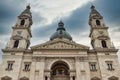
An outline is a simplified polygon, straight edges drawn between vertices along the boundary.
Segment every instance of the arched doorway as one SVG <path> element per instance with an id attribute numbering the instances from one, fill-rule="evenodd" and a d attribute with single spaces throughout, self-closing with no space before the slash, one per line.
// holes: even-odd
<path id="1" fill-rule="evenodd" d="M 66 63 L 62 61 L 57 61 L 59 62 L 55 62 L 52 66 L 51 71 L 51 80 L 70 80 L 69 73 L 70 75 L 69 71 L 69 67 Z"/>

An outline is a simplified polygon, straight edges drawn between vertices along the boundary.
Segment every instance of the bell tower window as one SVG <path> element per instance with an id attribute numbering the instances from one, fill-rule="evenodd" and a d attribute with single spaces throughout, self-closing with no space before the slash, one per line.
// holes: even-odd
<path id="1" fill-rule="evenodd" d="M 23 20 L 25 19 L 21 20 L 21 25 L 24 25 L 25 24 L 25 20 Z"/>
<path id="2" fill-rule="evenodd" d="M 14 43 L 14 48 L 17 48 L 19 44 L 19 40 L 16 40 Z"/>
<path id="3" fill-rule="evenodd" d="M 96 24 L 99 25 L 100 25 L 100 21 L 98 20 L 96 20 Z"/>
<path id="4" fill-rule="evenodd" d="M 102 45 L 103 48 L 107 48 L 106 42 L 107 41 L 103 40 L 101 41 Z"/>

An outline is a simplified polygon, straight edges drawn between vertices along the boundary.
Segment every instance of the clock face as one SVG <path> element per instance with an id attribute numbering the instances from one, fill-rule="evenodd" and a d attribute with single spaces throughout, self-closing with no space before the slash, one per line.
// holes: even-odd
<path id="1" fill-rule="evenodd" d="M 17 34 L 20 35 L 21 35 L 22 31 L 17 31 Z"/>
<path id="2" fill-rule="evenodd" d="M 100 34 L 103 34 L 103 31 L 99 31 Z"/>

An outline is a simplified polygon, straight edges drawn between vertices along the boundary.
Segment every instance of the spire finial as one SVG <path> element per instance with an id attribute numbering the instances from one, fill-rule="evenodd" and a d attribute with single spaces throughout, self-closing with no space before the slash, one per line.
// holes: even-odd
<path id="1" fill-rule="evenodd" d="M 29 4 L 25 7 L 28 9 L 30 9 L 30 3 L 27 3 Z"/>
<path id="2" fill-rule="evenodd" d="M 94 2 L 90 1 L 91 6 L 94 4 L 92 3 Z"/>
<path id="3" fill-rule="evenodd" d="M 59 23 L 58 22 L 58 26 L 59 26 L 63 27 L 64 25 L 64 24 L 61 19 Z"/>
<path id="4" fill-rule="evenodd" d="M 91 5 L 91 9 L 95 9 L 95 7 L 92 3 Z"/>
<path id="5" fill-rule="evenodd" d="M 93 5 L 93 1 L 90 1 L 91 7 L 91 9 L 94 9 L 96 7 Z"/>

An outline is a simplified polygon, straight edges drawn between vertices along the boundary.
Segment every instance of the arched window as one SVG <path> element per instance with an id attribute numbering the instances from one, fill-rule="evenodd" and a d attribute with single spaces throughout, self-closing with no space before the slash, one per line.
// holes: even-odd
<path id="1" fill-rule="evenodd" d="M 25 20 L 23 20 L 25 19 L 21 20 L 21 25 L 24 25 L 25 24 Z"/>
<path id="2" fill-rule="evenodd" d="M 100 21 L 98 20 L 96 20 L 96 24 L 99 25 L 100 25 Z"/>
<path id="3" fill-rule="evenodd" d="M 107 41 L 103 40 L 101 41 L 102 45 L 103 48 L 107 48 L 106 42 Z"/>
<path id="4" fill-rule="evenodd" d="M 14 43 L 14 48 L 17 48 L 19 44 L 19 40 L 16 40 Z"/>

